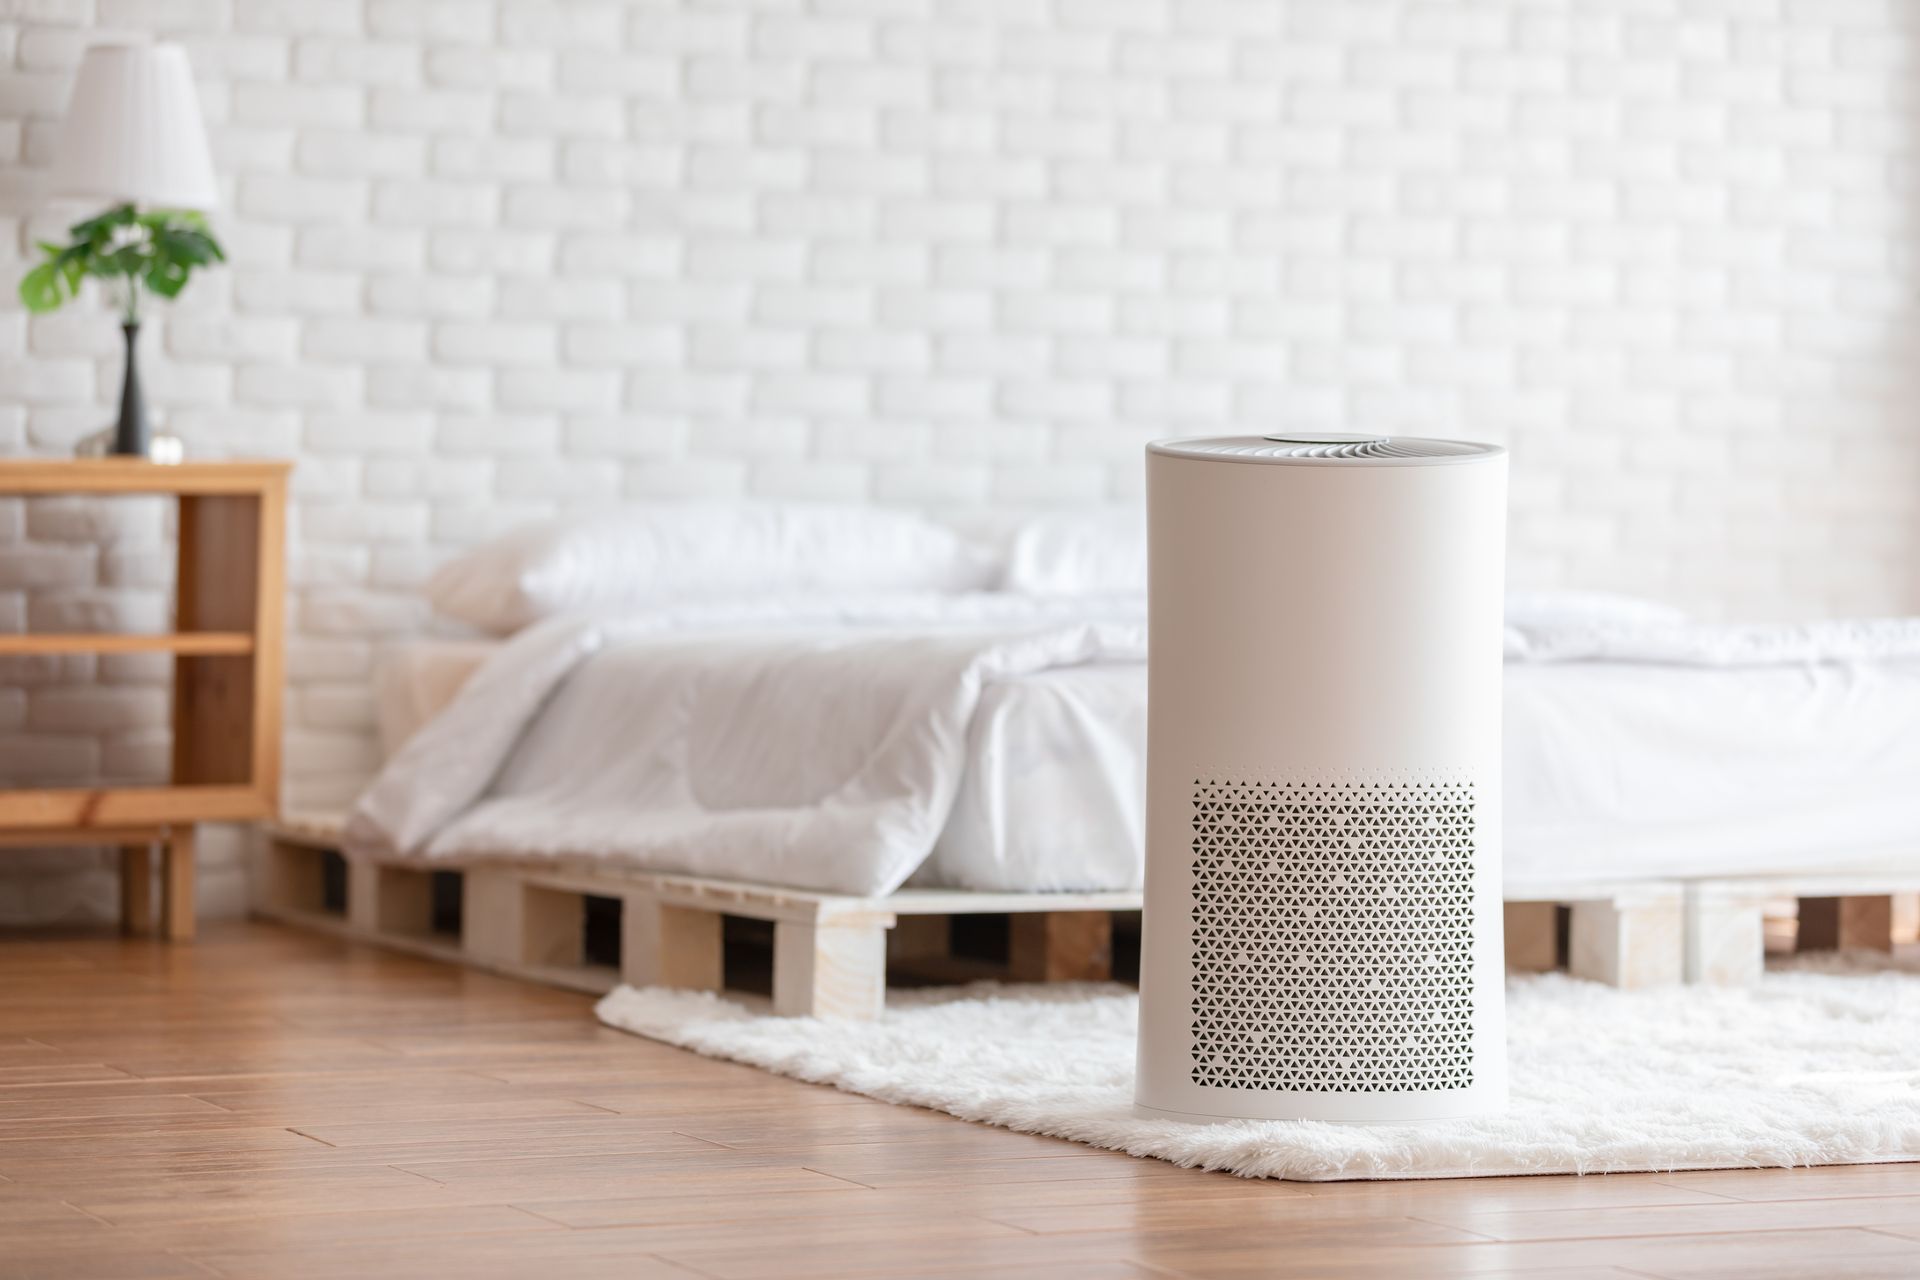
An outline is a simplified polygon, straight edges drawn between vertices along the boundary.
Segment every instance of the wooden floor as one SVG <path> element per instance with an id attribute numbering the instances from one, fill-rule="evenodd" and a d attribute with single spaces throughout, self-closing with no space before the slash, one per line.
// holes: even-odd
<path id="1" fill-rule="evenodd" d="M 189 948 L 98 938 L 0 937 L 0 1277 L 621 1277 L 1221 1277 L 1837 1277 L 1920 1277 L 1920 1166 L 1424 1183 L 1299 1185 L 1253 1182 L 966 1124 L 710 1061 L 596 1026 L 586 998 L 262 926 L 227 926 Z"/>

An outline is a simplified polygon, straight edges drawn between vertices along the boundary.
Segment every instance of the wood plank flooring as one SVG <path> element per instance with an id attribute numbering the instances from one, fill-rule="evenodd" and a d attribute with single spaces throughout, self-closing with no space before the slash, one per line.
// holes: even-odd
<path id="1" fill-rule="evenodd" d="M 1140 1280 L 1144 1277 L 1532 1277 L 1577 1280 L 1920 1276 L 1920 1166 L 1406 1183 L 1286 1184 L 1251 1182 L 966 1124 L 714 1062 L 597 1027 L 587 998 L 261 925 L 214 927 L 192 948 L 110 938 L 0 935 L 0 1279 L 495 1277 L 583 1278 L 1048 1277 L 1052 1280 Z"/>

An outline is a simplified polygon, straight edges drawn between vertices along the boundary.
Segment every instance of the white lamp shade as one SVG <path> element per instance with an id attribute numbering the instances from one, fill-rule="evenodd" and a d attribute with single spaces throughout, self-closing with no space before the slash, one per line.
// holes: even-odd
<path id="1" fill-rule="evenodd" d="M 51 195 L 99 197 L 151 207 L 209 209 L 218 204 L 218 192 L 206 135 L 186 51 L 176 44 L 98 45 L 88 49 L 78 70 L 51 176 Z"/>

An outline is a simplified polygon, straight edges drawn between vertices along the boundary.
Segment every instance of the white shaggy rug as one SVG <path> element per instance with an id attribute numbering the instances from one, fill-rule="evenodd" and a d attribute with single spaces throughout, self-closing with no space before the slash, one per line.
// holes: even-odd
<path id="1" fill-rule="evenodd" d="M 1508 983 L 1512 1100 L 1507 1114 L 1491 1119 L 1368 1126 L 1299 1122 L 1235 1122 L 1204 1126 L 1135 1118 L 1130 1109 L 1137 998 L 1118 986 L 992 986 L 889 993 L 887 1014 L 876 1023 L 777 1018 L 710 995 L 622 987 L 601 1000 L 596 1012 L 609 1025 L 716 1057 L 896 1103 L 926 1107 L 976 1121 L 1244 1176 L 1310 1180 L 1421 1178 L 1857 1163 L 1920 1159 L 1920 973 L 1892 970 L 1881 956 L 1877 970 L 1837 959 L 1772 972 L 1754 989 L 1683 987 L 1627 993 L 1557 975 L 1518 977 Z"/>

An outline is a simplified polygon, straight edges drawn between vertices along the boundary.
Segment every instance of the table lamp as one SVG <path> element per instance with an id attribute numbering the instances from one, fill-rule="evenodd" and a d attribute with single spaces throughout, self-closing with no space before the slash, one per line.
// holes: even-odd
<path id="1" fill-rule="evenodd" d="M 73 228 L 75 242 L 67 247 L 43 246 L 50 270 L 23 280 L 22 293 L 33 310 L 50 309 L 71 296 L 85 274 L 124 282 L 125 368 L 119 414 L 110 449 L 115 454 L 149 456 L 152 439 L 138 376 L 136 354 L 141 289 L 169 298 L 178 293 L 192 269 L 223 257 L 197 214 L 218 205 L 218 190 L 188 58 L 180 45 L 101 44 L 88 48 L 79 67 L 55 155 L 47 194 L 57 197 L 99 197 L 111 202 L 108 212 Z M 131 244 L 133 253 L 115 256 Z"/>

